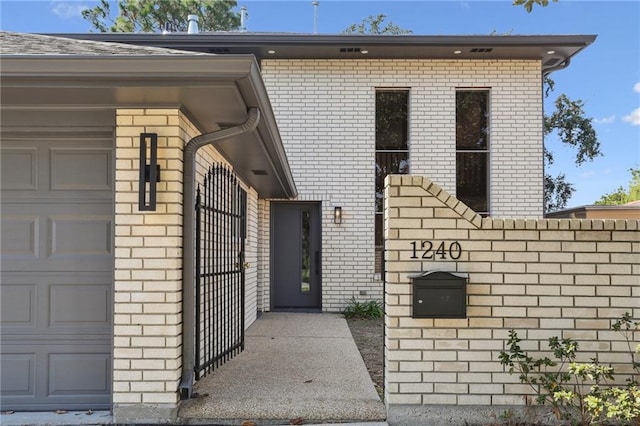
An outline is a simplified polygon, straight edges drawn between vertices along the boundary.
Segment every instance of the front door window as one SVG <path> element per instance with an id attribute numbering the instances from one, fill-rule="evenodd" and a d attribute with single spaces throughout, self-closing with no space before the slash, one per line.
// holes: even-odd
<path id="1" fill-rule="evenodd" d="M 301 235 L 301 243 L 302 247 L 301 254 L 301 293 L 309 293 L 311 288 L 310 281 L 311 270 L 310 249 L 310 211 L 301 211 L 302 218 L 301 219 L 302 224 Z"/>

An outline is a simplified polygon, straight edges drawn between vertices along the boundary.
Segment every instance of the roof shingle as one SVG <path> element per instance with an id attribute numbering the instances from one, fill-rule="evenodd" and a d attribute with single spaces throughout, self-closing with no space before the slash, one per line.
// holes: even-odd
<path id="1" fill-rule="evenodd" d="M 117 55 L 130 55 L 134 56 L 159 55 L 206 55 L 206 53 L 191 52 L 187 51 L 154 47 L 138 46 L 128 44 L 105 42 L 90 41 L 34 34 L 9 32 L 1 31 L 0 36 L 0 55 L 98 55 L 102 56 Z"/>

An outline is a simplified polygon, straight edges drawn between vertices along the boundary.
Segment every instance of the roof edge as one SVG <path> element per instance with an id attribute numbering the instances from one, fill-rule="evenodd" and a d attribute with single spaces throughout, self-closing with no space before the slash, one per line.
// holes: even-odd
<path id="1" fill-rule="evenodd" d="M 113 78 L 124 78 L 132 76 L 137 76 L 185 79 L 200 76 L 208 78 L 217 77 L 243 77 L 249 74 L 252 66 L 255 62 L 255 57 L 249 54 L 241 55 L 182 55 L 178 56 L 164 55 L 111 55 L 107 56 L 77 55 L 10 55 L 2 55 L 2 65 L 0 73 L 4 78 L 13 76 L 22 78 L 39 77 L 59 78 L 66 76 L 70 77 L 103 78 L 107 76 Z M 209 65 L 215 61 L 215 68 Z M 160 61 L 163 66 L 158 66 Z"/>
<path id="2" fill-rule="evenodd" d="M 510 46 L 517 45 L 535 45 L 554 44 L 587 45 L 595 41 L 597 35 L 566 34 L 562 35 L 378 35 L 356 34 L 337 34 L 259 33 L 210 32 L 198 34 L 172 33 L 167 34 L 151 33 L 43 33 L 39 35 L 63 37 L 75 39 L 101 41 L 108 40 L 115 41 L 119 39 L 131 43 L 148 41 L 160 38 L 164 40 L 174 40 L 182 42 L 210 42 L 217 39 L 223 40 L 227 43 L 254 44 L 270 44 L 274 43 L 299 44 L 339 44 L 350 43 L 356 40 L 361 44 L 382 45 L 386 44 L 452 45 L 466 44 L 473 45 L 480 43 L 486 44 Z"/>

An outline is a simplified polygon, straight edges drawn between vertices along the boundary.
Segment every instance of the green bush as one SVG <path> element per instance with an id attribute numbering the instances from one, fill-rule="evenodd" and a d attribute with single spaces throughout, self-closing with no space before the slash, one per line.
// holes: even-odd
<path id="1" fill-rule="evenodd" d="M 381 318 L 384 314 L 383 306 L 381 302 L 373 300 L 366 302 L 360 302 L 355 299 L 355 297 L 352 297 L 347 306 L 342 313 L 347 318 Z"/>
<path id="2" fill-rule="evenodd" d="M 612 329 L 619 332 L 624 336 L 628 346 L 633 374 L 627 378 L 627 386 L 612 386 L 608 381 L 614 379 L 615 372 L 612 367 L 600 365 L 597 359 L 593 359 L 591 363 L 579 363 L 575 362 L 578 343 L 570 339 L 549 338 L 549 346 L 555 359 L 547 357 L 535 359 L 523 351 L 519 344 L 521 340 L 515 330 L 510 330 L 507 344 L 508 350 L 500 352 L 499 357 L 502 365 L 507 367 L 510 374 L 518 372 L 521 383 L 529 384 L 536 395 L 538 404 L 550 404 L 553 412 L 559 420 L 572 420 L 572 424 L 587 425 L 609 423 L 640 425 L 640 389 L 637 384 L 640 374 L 640 364 L 637 360 L 640 344 L 633 349 L 631 341 L 634 330 L 638 329 L 640 323 L 632 320 L 630 314 L 626 313 L 612 325 Z M 572 415 L 576 412 L 580 415 L 577 419 Z"/>

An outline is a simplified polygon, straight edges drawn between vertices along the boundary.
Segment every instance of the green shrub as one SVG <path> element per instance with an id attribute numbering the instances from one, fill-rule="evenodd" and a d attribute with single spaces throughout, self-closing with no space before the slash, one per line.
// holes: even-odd
<path id="1" fill-rule="evenodd" d="M 381 302 L 375 300 L 371 300 L 367 302 L 360 302 L 355 299 L 355 297 L 352 297 L 347 306 L 342 313 L 347 318 L 381 318 L 384 314 L 383 306 Z"/>
<path id="2" fill-rule="evenodd" d="M 518 372 L 521 383 L 529 384 L 537 396 L 536 400 L 540 404 L 550 404 L 557 419 L 572 420 L 574 424 L 587 425 L 614 422 L 618 424 L 640 424 L 640 389 L 637 384 L 640 373 L 640 364 L 637 360 L 640 344 L 634 349 L 631 342 L 634 330 L 638 329 L 640 323 L 632 320 L 630 314 L 626 313 L 612 325 L 612 329 L 621 333 L 627 342 L 633 374 L 627 380 L 627 386 L 612 386 L 608 381 L 614 379 L 615 372 L 613 368 L 599 364 L 597 359 L 593 359 L 591 363 L 575 363 L 578 343 L 570 339 L 549 338 L 549 345 L 555 360 L 548 357 L 535 359 L 523 351 L 519 344 L 521 340 L 515 330 L 510 330 L 507 344 L 508 350 L 500 352 L 499 357 L 502 365 L 507 367 L 510 374 Z M 579 419 L 572 418 L 575 412 L 579 413 Z"/>

